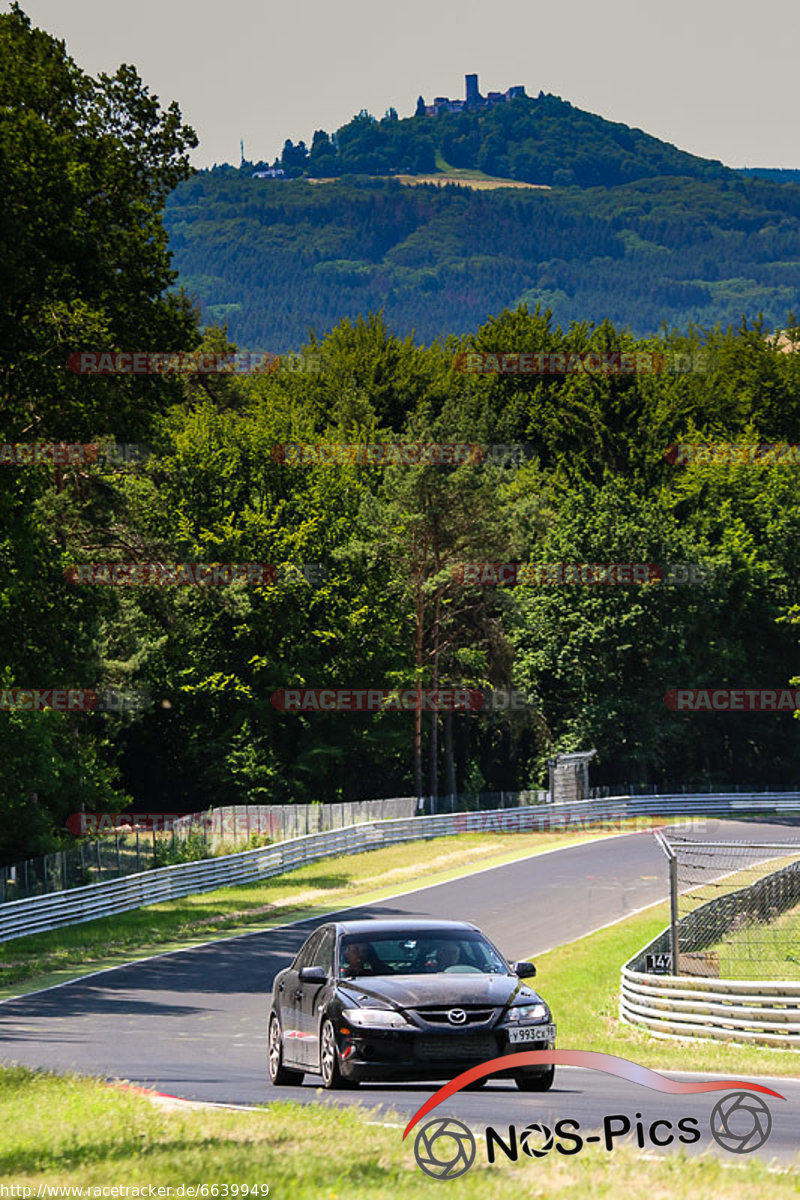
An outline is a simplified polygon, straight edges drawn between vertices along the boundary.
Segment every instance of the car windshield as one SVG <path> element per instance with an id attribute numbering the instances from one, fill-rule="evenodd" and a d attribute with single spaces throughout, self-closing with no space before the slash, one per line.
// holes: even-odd
<path id="1" fill-rule="evenodd" d="M 509 966 L 481 934 L 468 931 L 446 932 L 408 930 L 367 936 L 351 934 L 342 937 L 339 950 L 339 973 L 343 978 L 376 975 L 461 974 L 510 974 Z"/>

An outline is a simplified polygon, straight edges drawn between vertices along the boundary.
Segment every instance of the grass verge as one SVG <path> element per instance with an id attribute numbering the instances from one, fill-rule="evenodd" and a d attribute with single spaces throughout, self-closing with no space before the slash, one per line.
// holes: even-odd
<path id="1" fill-rule="evenodd" d="M 769 923 L 753 921 L 750 925 L 729 933 L 719 944 L 709 950 L 718 950 L 720 977 L 732 979 L 772 979 L 800 981 L 800 904 Z"/>
<path id="2" fill-rule="evenodd" d="M 576 831 L 560 833 L 465 834 L 391 846 L 358 854 L 325 859 L 261 882 L 219 889 L 0 944 L 0 1000 L 152 954 L 341 909 L 355 903 L 376 902 L 398 892 L 456 878 L 475 870 L 501 864 L 551 849 L 614 835 Z"/>
<path id="3" fill-rule="evenodd" d="M 274 1103 L 266 1112 L 240 1113 L 216 1110 L 166 1111 L 142 1096 L 76 1077 L 57 1077 L 17 1068 L 0 1071 L 0 1126 L 5 1130 L 0 1155 L 0 1174 L 36 1196 L 40 1184 L 80 1187 L 172 1187 L 205 1185 L 228 1189 L 268 1185 L 270 1197 L 298 1200 L 362 1200 L 367 1197 L 428 1197 L 440 1185 L 419 1171 L 413 1153 L 414 1132 L 403 1143 L 400 1129 L 365 1123 L 364 1109 Z M 768 1195 L 775 1200 L 797 1196 L 797 1179 L 789 1172 L 771 1171 L 761 1162 L 727 1164 L 712 1156 L 690 1157 L 680 1152 L 645 1161 L 637 1150 L 623 1146 L 610 1154 L 594 1146 L 569 1160 L 554 1155 L 542 1160 L 488 1165 L 479 1139 L 475 1164 L 457 1183 L 458 1200 L 490 1200 L 515 1194 L 530 1197 L 609 1197 L 623 1193 L 627 1200 L 710 1197 L 720 1200 L 750 1200 L 755 1195 Z"/>
<path id="4" fill-rule="evenodd" d="M 756 1079 L 766 1075 L 800 1076 L 800 1055 L 797 1051 L 690 1039 L 668 1040 L 653 1038 L 646 1031 L 619 1021 L 618 1003 L 621 966 L 669 924 L 669 906 L 664 902 L 614 925 L 536 957 L 537 985 L 551 1007 L 558 1027 L 558 1046 L 572 1049 L 593 1050 L 628 1058 L 652 1068 L 675 1071 L 705 1071 Z"/>

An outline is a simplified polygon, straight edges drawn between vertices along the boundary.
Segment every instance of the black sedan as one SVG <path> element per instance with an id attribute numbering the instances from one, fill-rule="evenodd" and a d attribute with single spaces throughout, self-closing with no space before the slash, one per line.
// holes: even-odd
<path id="1" fill-rule="evenodd" d="M 473 1065 L 527 1048 L 553 1049 L 556 1031 L 547 1003 L 522 981 L 535 975 L 533 963 L 519 962 L 512 967 L 477 927 L 466 922 L 392 919 L 331 922 L 314 930 L 290 966 L 275 976 L 269 1014 L 269 1073 L 273 1084 L 301 1084 L 304 1073 L 321 1074 L 326 1089 L 352 1086 L 363 1080 L 438 1080 L 450 1078 Z M 553 1085 L 554 1067 L 513 1071 L 518 1088 L 542 1092 Z"/>

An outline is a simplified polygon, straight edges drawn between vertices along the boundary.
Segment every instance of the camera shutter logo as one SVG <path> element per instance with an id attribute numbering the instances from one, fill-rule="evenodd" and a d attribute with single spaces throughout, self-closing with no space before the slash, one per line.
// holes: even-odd
<path id="1" fill-rule="evenodd" d="M 520 1144 L 524 1153 L 530 1157 L 540 1158 L 546 1156 L 553 1147 L 553 1133 L 547 1126 L 539 1123 L 532 1123 L 525 1127 L 520 1136 Z M 532 1143 L 541 1138 L 541 1142 L 538 1146 Z"/>
<path id="2" fill-rule="evenodd" d="M 741 1091 L 729 1094 L 719 1101 L 713 1109 L 710 1120 L 711 1134 L 721 1147 L 733 1153 L 748 1153 L 760 1148 L 769 1138 L 772 1127 L 771 1113 L 765 1102 L 759 1096 Z"/>
<path id="3" fill-rule="evenodd" d="M 475 1161 L 476 1143 L 473 1134 L 463 1123 L 451 1118 L 437 1118 L 428 1122 L 420 1129 L 415 1141 L 414 1152 L 418 1165 L 423 1172 L 435 1179 L 454 1179 L 466 1173 Z"/>
<path id="4" fill-rule="evenodd" d="M 458 1008 L 454 1008 L 449 1011 L 448 1016 L 448 1021 L 452 1024 L 457 1025 L 461 1025 L 465 1023 L 467 1019 L 467 1014 L 465 1010 Z"/>

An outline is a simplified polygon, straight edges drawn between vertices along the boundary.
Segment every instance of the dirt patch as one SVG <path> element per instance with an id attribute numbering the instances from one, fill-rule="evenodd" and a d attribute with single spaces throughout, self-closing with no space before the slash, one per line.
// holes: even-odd
<path id="1" fill-rule="evenodd" d="M 375 176 L 376 179 L 394 179 L 408 186 L 415 186 L 425 184 L 435 184 L 440 187 L 449 184 L 456 184 L 478 190 L 485 190 L 501 188 L 521 188 L 543 190 L 551 190 L 551 185 L 538 185 L 514 180 L 490 179 L 485 180 L 464 178 L 445 174 L 424 176 L 402 175 L 380 176 Z M 321 184 L 337 182 L 337 177 L 309 179 L 305 181 L 312 184 Z"/>

